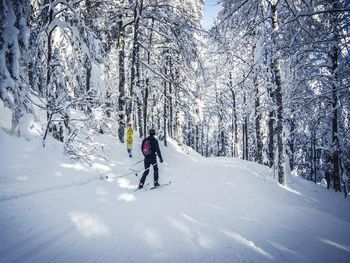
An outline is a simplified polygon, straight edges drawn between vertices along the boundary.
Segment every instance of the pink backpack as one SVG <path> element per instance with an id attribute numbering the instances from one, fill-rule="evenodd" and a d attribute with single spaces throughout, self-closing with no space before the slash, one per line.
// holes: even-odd
<path id="1" fill-rule="evenodd" d="M 151 145 L 151 141 L 148 139 L 144 141 L 143 145 L 142 152 L 144 156 L 149 156 L 153 154 L 153 151 Z"/>

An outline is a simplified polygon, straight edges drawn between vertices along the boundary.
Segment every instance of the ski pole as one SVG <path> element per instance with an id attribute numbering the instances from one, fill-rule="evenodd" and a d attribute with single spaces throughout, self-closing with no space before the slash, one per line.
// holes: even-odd
<path id="1" fill-rule="evenodd" d="M 150 166 L 149 168 L 141 170 L 134 171 L 119 175 L 115 176 L 110 176 L 106 175 L 105 178 L 109 179 L 113 179 L 118 178 L 125 177 L 129 175 L 134 174 L 137 176 L 141 173 L 142 173 L 150 169 L 152 167 Z M 152 166 L 157 165 L 157 163 L 153 164 L 151 164 Z"/>
<path id="2" fill-rule="evenodd" d="M 151 168 L 152 165 L 152 167 L 158 164 L 156 163 L 152 164 L 151 165 L 151 166 L 146 169 L 143 170 L 135 173 L 135 176 L 137 176 L 141 173 L 143 173 Z"/>
<path id="3" fill-rule="evenodd" d="M 142 172 L 142 173 L 147 170 L 149 169 L 149 168 L 145 170 L 140 169 L 142 170 L 136 170 L 136 171 L 132 169 L 131 169 L 132 171 L 127 173 L 115 176 L 105 176 L 105 178 L 109 179 L 113 179 L 118 178 L 125 177 L 129 175 L 135 174 L 136 176 L 140 173 Z M 133 166 L 144 161 L 145 160 L 141 160 L 131 165 L 132 166 Z"/>
<path id="4" fill-rule="evenodd" d="M 110 176 L 106 175 L 105 178 L 109 179 L 113 179 L 122 177 L 126 177 L 126 176 L 134 174 L 134 171 L 130 172 L 123 174 L 115 176 Z"/>
<path id="5" fill-rule="evenodd" d="M 143 159 L 139 161 L 130 165 L 130 166 L 134 166 L 144 161 Z"/>

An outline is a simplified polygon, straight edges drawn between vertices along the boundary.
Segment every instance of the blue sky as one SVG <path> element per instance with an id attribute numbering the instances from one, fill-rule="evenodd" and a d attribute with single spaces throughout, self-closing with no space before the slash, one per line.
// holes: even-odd
<path id="1" fill-rule="evenodd" d="M 203 19 L 202 24 L 205 29 L 209 29 L 217 15 L 220 9 L 220 6 L 216 4 L 218 0 L 206 0 L 205 3 L 203 10 Z"/>

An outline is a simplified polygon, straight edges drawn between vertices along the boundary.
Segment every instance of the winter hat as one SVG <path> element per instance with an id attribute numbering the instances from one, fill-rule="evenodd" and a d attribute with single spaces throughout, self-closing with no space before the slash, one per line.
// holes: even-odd
<path id="1" fill-rule="evenodd" d="M 153 128 L 149 130 L 149 135 L 151 135 L 151 136 L 156 134 L 155 129 L 154 130 Z"/>

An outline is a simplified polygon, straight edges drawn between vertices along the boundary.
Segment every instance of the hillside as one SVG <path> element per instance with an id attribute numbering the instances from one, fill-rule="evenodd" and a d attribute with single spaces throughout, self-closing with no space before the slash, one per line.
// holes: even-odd
<path id="1" fill-rule="evenodd" d="M 254 163 L 228 158 L 204 158 L 187 148 L 181 148 L 172 143 L 166 148 L 161 145 L 164 161 L 160 166 L 160 183 L 171 181 L 171 185 L 160 189 L 133 191 L 140 178 L 131 175 L 113 180 L 100 180 L 105 176 L 116 176 L 130 172 L 130 166 L 143 158 L 136 149 L 134 158 L 129 159 L 123 146 L 116 142 L 116 138 L 104 134 L 98 138 L 105 157 L 92 157 L 92 168 L 82 162 L 75 163 L 60 153 L 61 146 L 52 140 L 45 149 L 37 140 L 28 141 L 8 135 L 0 128 L 0 233 L 0 262 L 350 262 L 350 203 L 340 195 L 326 190 L 322 187 L 296 177 L 288 179 L 288 187 L 281 187 L 272 177 L 268 168 Z M 136 169 L 142 169 L 142 163 L 132 166 Z M 140 142 L 136 141 L 135 149 L 139 148 Z M 152 182 L 152 171 L 147 182 Z"/>

